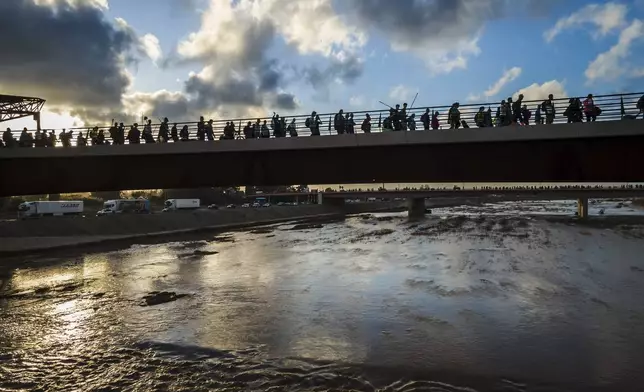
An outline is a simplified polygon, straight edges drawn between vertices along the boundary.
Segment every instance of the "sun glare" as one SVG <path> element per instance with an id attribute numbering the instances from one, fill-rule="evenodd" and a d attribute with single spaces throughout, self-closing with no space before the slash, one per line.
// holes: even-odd
<path id="1" fill-rule="evenodd" d="M 64 128 L 67 129 L 77 127 L 81 127 L 85 125 L 82 120 L 69 114 L 69 112 L 60 112 L 60 113 L 49 111 L 45 108 L 41 113 L 41 129 L 54 129 L 59 130 Z M 8 127 L 14 130 L 19 130 L 25 127 L 31 130 L 36 130 L 36 122 L 31 116 L 23 118 L 5 122 L 3 127 Z"/>

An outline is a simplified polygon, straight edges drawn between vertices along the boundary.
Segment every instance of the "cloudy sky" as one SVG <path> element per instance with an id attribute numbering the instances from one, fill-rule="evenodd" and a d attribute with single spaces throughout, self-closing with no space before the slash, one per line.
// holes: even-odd
<path id="1" fill-rule="evenodd" d="M 520 91 L 528 98 L 544 98 L 549 92 L 558 96 L 643 91 L 644 83 L 644 0 L 598 2 L 575 0 L 0 0 L 0 32 L 6 38 L 0 63 L 0 93 L 41 97 L 47 100 L 43 128 L 109 124 L 111 118 L 127 122 L 146 116 L 195 121 L 199 115 L 215 118 L 266 115 L 276 111 L 282 114 L 335 111 L 381 109 L 380 100 L 390 103 L 410 101 L 419 91 L 418 106 L 447 104 L 453 102 L 494 102 Z M 31 119 L 8 123 L 11 127 L 33 126 Z"/>

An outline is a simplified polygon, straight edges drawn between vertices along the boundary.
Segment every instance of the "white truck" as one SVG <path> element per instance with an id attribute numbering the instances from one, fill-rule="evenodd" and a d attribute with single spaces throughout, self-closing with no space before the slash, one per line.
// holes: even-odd
<path id="1" fill-rule="evenodd" d="M 165 207 L 161 212 L 168 212 L 180 210 L 192 210 L 200 208 L 200 199 L 169 199 L 165 201 L 164 206 Z"/>
<path id="2" fill-rule="evenodd" d="M 25 202 L 20 204 L 18 208 L 18 216 L 23 219 L 30 217 L 55 216 L 70 215 L 75 215 L 82 214 L 84 210 L 84 205 L 83 201 L 36 201 L 32 202 Z"/>
<path id="3" fill-rule="evenodd" d="M 121 199 L 117 200 L 109 200 L 105 201 L 102 210 L 98 211 L 97 215 L 100 216 L 128 213 L 150 213 L 150 204 L 149 200 L 145 199 Z"/>

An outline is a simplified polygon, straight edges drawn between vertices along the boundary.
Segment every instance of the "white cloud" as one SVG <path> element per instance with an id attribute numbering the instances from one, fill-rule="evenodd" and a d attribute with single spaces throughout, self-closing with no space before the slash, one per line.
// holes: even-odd
<path id="1" fill-rule="evenodd" d="M 630 75 L 635 78 L 639 78 L 644 77 L 644 68 L 636 68 L 638 69 L 633 69 Z"/>
<path id="2" fill-rule="evenodd" d="M 332 0 L 316 0 L 297 2 L 286 0 L 266 0 L 262 1 L 244 0 L 211 0 L 208 9 L 203 13 L 201 28 L 179 44 L 177 53 L 187 58 L 198 58 L 233 55 L 238 57 L 243 50 L 249 57 L 256 48 L 244 47 L 250 38 L 241 32 L 239 26 L 244 26 L 247 34 L 257 35 L 256 41 L 272 39 L 275 31 L 279 32 L 287 42 L 303 54 L 317 53 L 328 57 L 336 56 L 343 51 L 353 53 L 366 44 L 366 35 L 347 24 L 336 14 L 332 6 Z"/>
<path id="3" fill-rule="evenodd" d="M 313 0 L 303 1 L 281 0 L 265 0 L 260 2 L 253 2 L 252 13 L 255 18 L 268 18 L 272 20 L 277 29 L 289 44 L 297 48 L 300 53 L 304 54 L 317 53 L 326 56 L 330 56 L 338 51 L 345 51 L 354 52 L 366 44 L 366 34 L 349 24 L 345 23 L 341 17 L 333 10 L 333 0 Z"/>
<path id="4" fill-rule="evenodd" d="M 517 79 L 521 74 L 523 70 L 519 67 L 514 67 L 510 69 L 505 71 L 504 71 L 503 75 L 492 85 L 482 94 L 470 94 L 467 99 L 469 101 L 476 101 L 484 98 L 488 98 L 496 96 L 507 84 Z"/>
<path id="5" fill-rule="evenodd" d="M 66 5 L 74 7 L 85 6 L 93 6 L 105 10 L 109 9 L 107 0 L 32 0 L 36 5 L 43 6 L 43 5 L 55 8 L 62 5 Z"/>
<path id="6" fill-rule="evenodd" d="M 390 90 L 389 97 L 397 102 L 408 101 L 410 98 L 413 99 L 414 94 L 419 90 L 413 89 L 407 86 L 401 84 L 394 87 Z"/>
<path id="7" fill-rule="evenodd" d="M 365 97 L 361 95 L 357 95 L 359 96 L 352 96 L 349 100 L 349 102 L 350 106 L 355 107 L 363 107 L 365 103 Z"/>
<path id="8" fill-rule="evenodd" d="M 459 69 L 466 69 L 470 58 L 478 55 L 482 52 L 478 45 L 480 35 L 478 34 L 473 37 L 456 40 L 449 42 L 443 42 L 437 39 L 432 40 L 419 46 L 403 41 L 398 41 L 392 40 L 391 44 L 392 50 L 399 52 L 409 52 L 422 59 L 425 64 L 432 75 L 446 74 Z M 449 41 L 449 39 L 444 40 Z"/>
<path id="9" fill-rule="evenodd" d="M 590 4 L 567 17 L 559 19 L 554 26 L 544 33 L 544 38 L 547 42 L 551 42 L 554 38 L 566 29 L 577 27 L 586 24 L 593 24 L 598 30 L 593 33 L 594 36 L 603 36 L 613 31 L 622 28 L 626 23 L 626 16 L 628 9 L 626 5 L 612 2 L 604 4 Z"/>
<path id="10" fill-rule="evenodd" d="M 161 58 L 162 54 L 160 43 L 158 39 L 155 35 L 151 34 L 146 34 L 140 38 L 140 43 L 144 52 L 155 64 Z"/>
<path id="11" fill-rule="evenodd" d="M 543 83 L 543 84 L 534 83 L 517 91 L 513 96 L 515 99 L 520 94 L 524 94 L 524 100 L 529 101 L 537 100 L 539 101 L 547 99 L 549 94 L 553 94 L 554 98 L 563 98 L 568 96 L 564 86 L 565 82 L 561 82 L 556 80 L 552 80 Z"/>
<path id="12" fill-rule="evenodd" d="M 604 80 L 609 81 L 614 80 L 623 75 L 632 71 L 629 66 L 625 62 L 626 58 L 630 55 L 631 44 L 644 37 L 644 23 L 636 18 L 628 27 L 621 31 L 621 32 L 617 43 L 606 52 L 599 54 L 596 59 L 591 62 L 585 72 L 588 83 L 598 80 Z"/>

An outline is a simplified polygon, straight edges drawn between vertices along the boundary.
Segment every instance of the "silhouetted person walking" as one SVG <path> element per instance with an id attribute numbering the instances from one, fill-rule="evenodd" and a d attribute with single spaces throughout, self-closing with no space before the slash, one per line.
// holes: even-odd
<path id="1" fill-rule="evenodd" d="M 197 139 L 200 141 L 205 141 L 206 129 L 205 121 L 203 116 L 200 116 L 200 120 L 197 125 Z"/>
<path id="2" fill-rule="evenodd" d="M 457 102 L 453 104 L 448 113 L 448 117 L 450 125 L 450 129 L 459 129 L 461 125 L 461 121 L 460 116 L 461 116 L 459 108 L 460 104 Z"/>
<path id="3" fill-rule="evenodd" d="M 430 110 L 428 107 L 423 115 L 421 115 L 420 121 L 421 121 L 423 125 L 423 129 L 427 131 L 430 129 L 431 121 L 431 117 Z"/>
<path id="4" fill-rule="evenodd" d="M 338 135 L 346 133 L 345 132 L 345 119 L 342 108 L 334 117 L 334 128 L 336 132 Z"/>
<path id="5" fill-rule="evenodd" d="M 151 120 L 147 120 L 147 124 L 144 127 L 143 134 L 143 138 L 146 144 L 150 144 L 155 143 L 155 141 L 152 132 L 152 127 Z"/>
<path id="6" fill-rule="evenodd" d="M 140 132 L 138 128 L 138 124 L 134 123 L 131 127 L 129 131 L 127 136 L 129 144 L 140 144 Z"/>
<path id="7" fill-rule="evenodd" d="M 184 125 L 181 130 L 180 133 L 180 140 L 183 142 L 189 141 L 190 140 L 189 135 L 189 130 L 188 125 Z"/>
<path id="8" fill-rule="evenodd" d="M 298 137 L 298 135 L 296 123 L 296 119 L 294 118 L 293 118 L 287 128 L 288 133 L 290 137 Z"/>
<path id="9" fill-rule="evenodd" d="M 478 112 L 476 113 L 474 118 L 476 126 L 480 128 L 486 127 L 485 120 L 485 110 L 484 106 L 481 106 Z"/>
<path id="10" fill-rule="evenodd" d="M 513 117 L 512 121 L 515 123 L 519 124 L 523 123 L 522 112 L 522 107 L 524 96 L 523 94 L 519 94 L 518 98 L 512 105 L 512 113 Z"/>
<path id="11" fill-rule="evenodd" d="M 169 129 L 168 118 L 166 117 L 161 124 L 159 128 L 158 139 L 159 142 L 163 143 L 167 143 L 169 139 Z"/>
<path id="12" fill-rule="evenodd" d="M 355 134 L 355 126 L 356 124 L 353 117 L 353 113 L 348 113 L 348 114 L 345 120 L 345 130 L 347 134 Z"/>
<path id="13" fill-rule="evenodd" d="M 541 105 L 541 114 L 544 115 L 545 113 L 545 120 L 546 124 L 553 124 L 556 114 L 556 110 L 553 95 L 549 93 L 548 99 L 544 101 Z"/>
<path id="14" fill-rule="evenodd" d="M 362 132 L 367 134 L 371 133 L 372 126 L 371 122 L 371 118 L 369 114 L 366 114 L 366 116 L 362 123 L 361 128 Z"/>
<path id="15" fill-rule="evenodd" d="M 179 141 L 179 137 L 178 132 L 177 125 L 178 124 L 174 123 L 172 128 L 171 129 L 171 138 L 175 143 Z"/>
<path id="16" fill-rule="evenodd" d="M 308 126 L 311 132 L 311 136 L 320 136 L 320 126 L 322 122 L 319 116 L 316 112 L 317 111 L 313 111 L 310 118 L 307 119 L 309 124 L 310 125 L 304 125 Z"/>
<path id="17" fill-rule="evenodd" d="M 596 113 L 596 107 L 594 103 L 593 95 L 589 94 L 583 103 L 583 108 L 587 123 L 588 122 L 592 122 L 596 121 L 597 114 Z"/>

